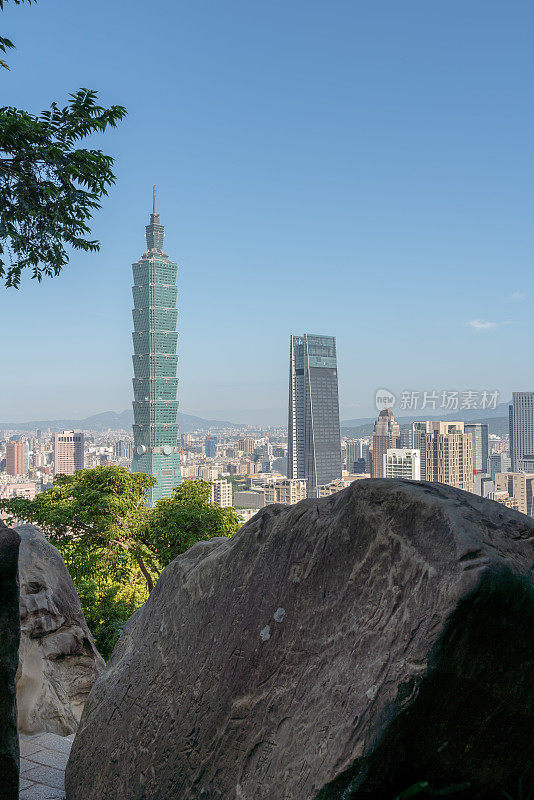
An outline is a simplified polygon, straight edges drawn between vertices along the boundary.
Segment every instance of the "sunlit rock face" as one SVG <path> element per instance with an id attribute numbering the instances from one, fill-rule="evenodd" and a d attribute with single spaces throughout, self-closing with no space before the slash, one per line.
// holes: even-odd
<path id="1" fill-rule="evenodd" d="M 270 506 L 261 511 L 232 538 L 201 542 L 176 559 L 164 572 L 146 604 L 130 619 L 104 672 L 97 681 L 86 704 L 67 767 L 66 782 L 68 800 L 370 800 L 391 800 L 412 784 L 426 780 L 439 790 L 465 783 L 461 799 L 516 797 L 519 778 L 524 786 L 532 786 L 534 710 L 533 686 L 534 622 L 531 576 L 534 559 L 534 521 L 502 506 L 449 487 L 395 480 L 363 480 L 328 498 L 304 501 L 293 507 Z"/>
<path id="2" fill-rule="evenodd" d="M 21 538 L 19 562 L 21 638 L 17 678 L 18 727 L 20 732 L 27 734 L 50 732 L 65 736 L 76 731 L 86 699 L 95 681 L 104 666 L 104 661 L 97 652 L 85 620 L 73 582 L 57 549 L 50 544 L 38 527 L 30 525 L 22 525 L 15 527 Z"/>

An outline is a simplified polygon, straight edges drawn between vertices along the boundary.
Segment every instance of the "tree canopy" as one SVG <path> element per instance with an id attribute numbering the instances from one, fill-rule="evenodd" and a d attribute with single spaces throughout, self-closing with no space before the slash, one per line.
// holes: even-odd
<path id="1" fill-rule="evenodd" d="M 87 620 L 99 649 L 105 657 L 109 655 L 125 621 L 148 596 L 162 569 L 196 542 L 219 536 L 231 536 L 240 526 L 240 519 L 232 508 L 220 508 L 210 501 L 210 483 L 202 481 L 185 481 L 167 498 L 159 500 L 153 508 L 146 507 L 146 491 L 156 483 L 153 477 L 116 466 L 102 466 L 78 471 L 73 475 L 58 475 L 50 489 L 35 496 L 33 500 L 21 497 L 0 501 L 0 506 L 11 518 L 39 525 L 61 553 L 77 588 Z"/>
<path id="2" fill-rule="evenodd" d="M 115 181 L 113 158 L 96 149 L 84 149 L 77 146 L 79 142 L 89 136 L 115 127 L 126 114 L 124 106 L 112 105 L 109 109 L 97 104 L 97 91 L 83 88 L 69 95 L 68 105 L 61 107 L 54 102 L 38 116 L 12 106 L 0 107 L 0 276 L 8 287 L 19 287 L 23 269 L 30 268 L 32 277 L 41 282 L 43 276 L 57 276 L 68 261 L 68 249 L 96 252 L 100 247 L 99 242 L 89 238 L 90 228 L 88 223 Z M 5 53 L 14 46 L 11 40 L 0 36 L 0 52 Z M 0 60 L 0 67 L 9 68 L 5 61 Z M 25 0 L 12 0 L 19 6 Z M 1 11 L 6 0 L 0 0 Z"/>

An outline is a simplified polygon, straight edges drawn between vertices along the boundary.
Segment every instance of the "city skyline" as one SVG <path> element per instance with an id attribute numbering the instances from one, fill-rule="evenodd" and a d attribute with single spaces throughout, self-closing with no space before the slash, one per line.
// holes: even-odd
<path id="1" fill-rule="evenodd" d="M 16 346 L 3 353 L 5 387 L 0 416 L 8 420 L 82 416 L 129 406 L 129 313 L 123 302 L 131 281 L 126 265 L 135 258 L 142 215 L 138 203 L 156 179 L 172 230 L 170 246 L 182 266 L 181 408 L 200 416 L 260 424 L 283 424 L 286 403 L 285 344 L 291 331 L 316 329 L 337 337 L 342 419 L 372 417 L 375 388 L 385 386 L 395 392 L 442 386 L 442 364 L 450 364 L 451 389 L 497 389 L 506 401 L 514 390 L 527 390 L 519 364 L 528 362 L 528 308 L 533 296 L 530 221 L 532 201 L 528 67 L 532 58 L 529 37 L 534 9 L 519 5 L 516 14 L 477 1 L 466 9 L 454 3 L 446 8 L 339 5 L 336 14 L 298 1 L 289 8 L 214 7 L 209 15 L 162 1 L 158 14 L 146 20 L 145 6 L 129 3 L 125 30 L 124 6 L 98 2 L 90 8 L 53 1 L 30 8 L 5 6 L 4 21 L 17 46 L 4 79 L 4 102 L 38 111 L 80 85 L 105 87 L 102 102 L 124 102 L 130 114 L 120 129 L 107 133 L 105 149 L 117 158 L 117 181 L 94 220 L 94 235 L 103 242 L 100 254 L 75 254 L 61 277 L 38 284 L 25 280 L 20 291 L 3 291 L 0 306 L 5 324 L 16 336 Z M 127 71 L 115 68 L 129 59 L 129 35 L 140 24 L 152 53 L 152 72 L 137 62 Z M 149 126 L 163 106 L 169 111 L 168 126 L 159 131 L 156 147 Z M 417 286 L 417 314 L 377 314 L 376 295 L 380 291 L 380 308 L 411 308 Z M 213 341 L 222 337 L 228 346 L 213 360 Z M 87 14 L 99 13 L 100 26 L 85 25 Z M 172 35 L 181 30 L 181 47 L 176 51 Z M 58 37 L 64 46 L 60 52 L 49 46 Z M 230 84 L 229 103 L 219 102 Z"/>

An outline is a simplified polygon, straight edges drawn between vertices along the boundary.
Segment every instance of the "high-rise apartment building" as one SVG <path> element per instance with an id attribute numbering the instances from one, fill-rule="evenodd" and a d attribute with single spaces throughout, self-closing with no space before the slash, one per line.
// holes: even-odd
<path id="1" fill-rule="evenodd" d="M 213 436 L 208 436 L 205 440 L 205 454 L 207 458 L 215 458 L 217 453 L 217 447 L 218 441 L 217 437 Z"/>
<path id="2" fill-rule="evenodd" d="M 211 501 L 221 508 L 232 506 L 232 483 L 222 480 L 215 480 L 212 482 L 211 493 Z"/>
<path id="3" fill-rule="evenodd" d="M 336 344 L 334 337 L 305 334 L 301 336 L 291 336 L 290 345 L 288 444 L 288 478 L 306 480 L 308 496 L 315 496 L 317 486 L 328 483 L 342 477 Z"/>
<path id="4" fill-rule="evenodd" d="M 384 468 L 384 457 L 389 449 L 398 448 L 400 436 L 400 427 L 395 419 L 391 409 L 387 408 L 380 411 L 378 419 L 375 423 L 373 431 L 372 444 L 372 477 L 377 478 L 381 478 L 385 477 Z"/>
<path id="5" fill-rule="evenodd" d="M 243 452 L 247 454 L 253 454 L 255 447 L 255 439 L 252 437 L 243 437 L 238 440 L 238 449 Z"/>
<path id="6" fill-rule="evenodd" d="M 357 472 L 361 467 L 361 461 L 367 462 L 369 455 L 369 443 L 362 439 L 356 439 L 354 440 L 347 440 L 346 445 L 346 464 L 347 470 L 351 473 Z"/>
<path id="7" fill-rule="evenodd" d="M 130 459 L 131 461 L 133 448 L 131 440 L 119 440 L 113 444 L 113 454 L 115 459 Z"/>
<path id="8" fill-rule="evenodd" d="M 429 424 L 425 421 L 417 421 L 412 423 L 412 447 L 419 450 L 420 454 L 420 464 L 421 480 L 426 480 L 426 434 L 430 431 Z"/>
<path id="9" fill-rule="evenodd" d="M 512 471 L 517 472 L 520 468 L 520 461 L 530 457 L 534 457 L 534 391 L 526 392 L 512 392 L 512 403 L 509 407 L 509 437 Z"/>
<path id="10" fill-rule="evenodd" d="M 481 497 L 491 497 L 494 492 L 495 488 L 494 480 L 492 478 L 490 474 L 478 471 L 474 473 L 473 480 L 473 492 Z"/>
<path id="11" fill-rule="evenodd" d="M 404 449 L 413 449 L 413 432 L 411 427 L 400 428 L 399 444 L 399 448 Z"/>
<path id="12" fill-rule="evenodd" d="M 75 472 L 84 468 L 84 434 L 81 432 L 76 432 L 72 430 L 54 434 L 54 474 L 73 475 Z"/>
<path id="13" fill-rule="evenodd" d="M 526 455 L 521 459 L 519 459 L 518 464 L 518 468 L 519 472 L 534 473 L 534 454 L 532 455 Z"/>
<path id="14" fill-rule="evenodd" d="M 473 445 L 471 435 L 465 433 L 463 422 L 447 422 L 431 421 L 429 423 L 430 432 L 426 434 L 425 454 L 426 458 L 426 480 L 442 483 L 473 492 Z"/>
<path id="15" fill-rule="evenodd" d="M 400 448 L 389 448 L 383 457 L 384 461 L 384 478 L 400 478 L 412 480 L 420 480 L 420 453 L 418 449 Z"/>
<path id="16" fill-rule="evenodd" d="M 495 474 L 511 471 L 511 459 L 506 453 L 498 452 L 493 452 L 488 458 L 488 466 L 487 470 L 490 475 L 492 480 L 495 480 Z M 524 471 L 530 471 L 529 469 Z"/>
<path id="17" fill-rule="evenodd" d="M 6 473 L 13 476 L 20 476 L 26 474 L 27 470 L 25 467 L 26 455 L 26 445 L 25 441 L 8 441 L 6 445 Z"/>
<path id="18" fill-rule="evenodd" d="M 264 499 L 265 505 L 276 503 L 288 505 L 296 504 L 307 497 L 307 481 L 294 478 L 287 478 L 285 479 L 278 479 L 265 484 L 263 488 L 264 490 Z"/>
<path id="19" fill-rule="evenodd" d="M 464 423 L 464 432 L 471 436 L 473 444 L 473 472 L 485 472 L 487 468 L 489 447 L 489 438 L 488 425 L 485 423 Z"/>
<path id="20" fill-rule="evenodd" d="M 133 406 L 134 418 L 134 451 L 131 470 L 152 475 L 158 483 L 148 493 L 148 503 L 151 507 L 160 498 L 170 496 L 173 489 L 181 483 L 180 456 L 178 442 L 177 403 L 177 264 L 171 261 L 163 249 L 164 229 L 156 209 L 156 192 L 154 186 L 153 209 L 146 231 L 147 248 L 140 261 L 132 265 L 134 282 L 133 291 L 134 396 Z"/>

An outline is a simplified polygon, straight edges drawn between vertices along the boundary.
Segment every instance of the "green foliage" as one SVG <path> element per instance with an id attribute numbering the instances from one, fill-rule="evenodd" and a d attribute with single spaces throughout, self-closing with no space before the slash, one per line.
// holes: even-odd
<path id="1" fill-rule="evenodd" d="M 59 549 L 73 579 L 89 626 L 101 653 L 108 658 L 127 618 L 146 600 L 162 568 L 196 542 L 218 536 L 231 536 L 240 526 L 239 518 L 233 509 L 222 509 L 210 502 L 210 483 L 202 481 L 186 481 L 174 491 L 171 498 L 160 500 L 152 510 L 146 507 L 146 491 L 156 483 L 153 477 L 116 466 L 103 466 L 81 470 L 70 476 L 58 475 L 52 487 L 32 500 L 20 497 L 0 501 L 0 507 L 8 512 L 11 518 L 37 524 L 44 530 L 52 543 Z"/>
<path id="2" fill-rule="evenodd" d="M 88 136 L 105 131 L 107 127 L 115 127 L 126 114 L 124 107 L 115 104 L 108 109 L 98 105 L 96 91 L 83 88 L 70 95 L 67 106 L 60 108 L 55 102 L 38 116 L 14 107 L 0 107 L 0 274 L 8 287 L 18 287 L 23 269 L 31 268 L 33 277 L 40 281 L 43 275 L 57 276 L 68 261 L 67 247 L 85 251 L 98 251 L 100 246 L 98 242 L 87 238 L 91 228 L 87 224 L 115 179 L 112 169 L 113 159 L 98 150 L 77 148 L 77 143 Z M 0 52 L 5 53 L 15 45 L 7 37 L 0 37 Z M 9 68 L 5 61 L 0 60 L 0 67 Z M 18 6 L 25 0 L 13 0 Z M 0 11 L 6 1 L 0 0 Z"/>
<path id="3" fill-rule="evenodd" d="M 14 44 L 9 39 L 0 36 L 0 52 L 6 53 L 8 49 L 14 49 Z M 25 2 L 31 4 L 32 0 L 11 0 L 17 5 L 21 5 Z M 0 68 L 4 68 L 9 70 L 9 66 L 4 60 L 0 60 Z M 6 0 L 0 0 L 0 10 L 3 10 Z"/>
<path id="4" fill-rule="evenodd" d="M 210 539 L 214 537 L 229 536 L 236 532 L 241 525 L 241 521 L 233 508 L 221 508 L 211 502 L 210 498 L 211 484 L 205 481 L 186 481 L 174 490 L 171 498 L 159 500 L 149 514 L 149 519 L 145 543 L 155 552 L 162 566 L 167 566 L 171 561 L 198 541 Z"/>
<path id="5" fill-rule="evenodd" d="M 134 565 L 146 570 L 144 556 L 151 565 L 152 554 L 141 541 L 141 534 L 146 522 L 147 512 L 144 493 L 156 483 L 152 477 L 115 466 L 103 466 L 79 471 L 72 475 L 58 475 L 52 487 L 32 500 L 17 498 L 2 502 L 3 507 L 16 518 L 38 524 L 47 534 L 50 540 L 61 552 L 74 578 L 84 576 L 92 570 L 104 569 L 107 574 L 119 580 L 125 580 Z M 158 566 L 154 564 L 153 569 L 157 575 Z"/>
<path id="6" fill-rule="evenodd" d="M 142 575 L 133 573 L 129 582 L 117 582 L 99 573 L 98 578 L 92 577 L 77 577 L 76 586 L 87 623 L 92 633 L 97 649 L 105 660 L 109 658 L 126 622 L 148 597 L 148 592 Z"/>

